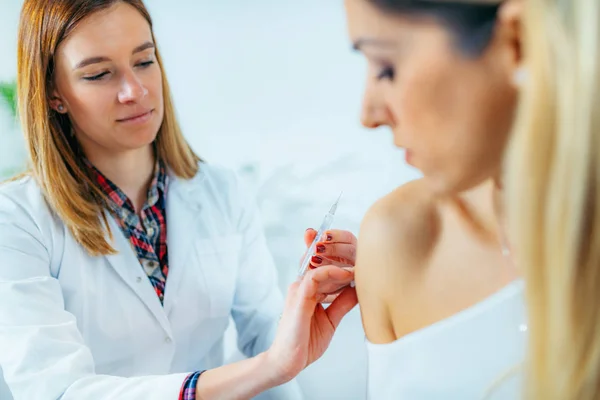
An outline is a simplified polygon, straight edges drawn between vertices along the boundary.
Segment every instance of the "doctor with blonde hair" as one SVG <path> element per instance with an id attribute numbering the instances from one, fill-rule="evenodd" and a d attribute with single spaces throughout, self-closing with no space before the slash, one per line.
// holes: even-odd
<path id="1" fill-rule="evenodd" d="M 276 272 L 264 238 L 257 211 L 233 174 L 201 161 L 186 142 L 179 128 L 149 15 L 141 0 L 24 0 L 18 36 L 18 91 L 20 116 L 30 155 L 30 172 L 0 187 L 0 362 L 4 378 L 15 400 L 26 399 L 178 399 L 182 400 L 251 398 L 262 393 L 273 399 L 299 399 L 301 395 L 292 378 L 324 353 L 340 320 L 357 302 L 354 289 L 347 287 L 326 310 L 320 302 L 352 281 L 352 270 L 337 267 L 354 265 L 355 236 L 343 231 L 329 231 L 322 245 L 330 250 L 319 268 L 311 270 L 290 288 L 285 305 L 277 286 Z M 250 358 L 223 366 L 223 335 L 231 315 L 236 324 L 239 348 Z M 304 239 L 310 244 L 316 233 L 310 230 Z"/>

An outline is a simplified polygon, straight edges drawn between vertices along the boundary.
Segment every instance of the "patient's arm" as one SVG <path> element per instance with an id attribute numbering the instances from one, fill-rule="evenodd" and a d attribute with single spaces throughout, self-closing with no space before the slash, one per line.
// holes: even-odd
<path id="1" fill-rule="evenodd" d="M 419 318 L 418 312 L 413 305 L 413 301 L 427 294 L 420 293 L 419 281 L 424 275 L 429 256 L 435 246 L 437 227 L 436 208 L 432 197 L 421 181 L 415 181 L 405 185 L 378 201 L 367 213 L 362 223 L 359 235 L 355 273 L 356 284 L 363 323 L 367 338 L 374 343 L 389 343 L 404 335 Z"/>

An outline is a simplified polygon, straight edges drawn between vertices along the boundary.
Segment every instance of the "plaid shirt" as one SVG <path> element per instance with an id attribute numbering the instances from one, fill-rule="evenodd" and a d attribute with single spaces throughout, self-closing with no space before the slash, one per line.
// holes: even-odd
<path id="1" fill-rule="evenodd" d="M 158 162 L 155 168 L 155 173 L 148 192 L 147 199 L 138 216 L 132 203 L 125 193 L 121 190 L 92 165 L 87 163 L 97 183 L 101 189 L 109 198 L 108 207 L 120 226 L 122 232 L 129 241 L 139 260 L 162 305 L 164 301 L 165 287 L 168 271 L 167 231 L 166 212 L 166 197 L 168 186 L 168 176 L 162 162 Z M 179 400 L 195 400 L 197 381 L 202 372 L 198 371 L 189 375 L 183 383 L 180 393 Z"/>

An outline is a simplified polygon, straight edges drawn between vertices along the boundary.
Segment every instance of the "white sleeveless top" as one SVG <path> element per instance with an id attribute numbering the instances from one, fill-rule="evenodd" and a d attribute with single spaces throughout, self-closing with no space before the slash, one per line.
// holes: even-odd
<path id="1" fill-rule="evenodd" d="M 452 316 L 427 327 L 407 335 L 389 344 L 377 345 L 367 341 L 368 357 L 368 398 L 375 400 L 440 400 L 444 399 L 483 400 L 489 390 L 494 387 L 489 398 L 496 400 L 512 400 L 520 398 L 522 387 L 521 379 L 509 374 L 523 363 L 527 336 L 527 328 L 523 293 L 524 285 L 523 280 L 517 280 L 480 302 Z"/>

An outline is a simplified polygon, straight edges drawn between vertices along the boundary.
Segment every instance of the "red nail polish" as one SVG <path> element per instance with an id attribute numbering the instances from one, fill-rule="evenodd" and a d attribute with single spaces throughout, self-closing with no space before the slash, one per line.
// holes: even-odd
<path id="1" fill-rule="evenodd" d="M 333 238 L 331 234 L 327 234 L 326 239 L 326 241 L 330 242 L 333 241 Z"/>
<path id="2" fill-rule="evenodd" d="M 311 260 L 314 264 L 320 264 L 324 261 L 323 260 L 321 257 L 317 256 L 313 256 Z"/>
<path id="3" fill-rule="evenodd" d="M 323 253 L 327 250 L 326 249 L 324 245 L 318 245 L 316 249 L 317 251 L 317 253 Z"/>

